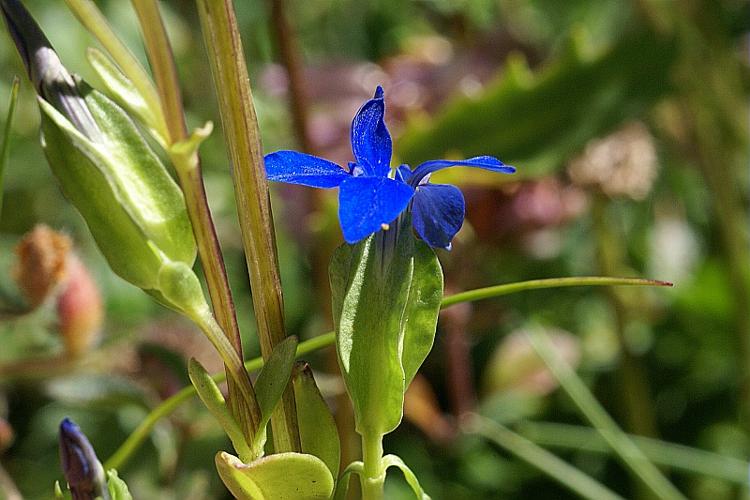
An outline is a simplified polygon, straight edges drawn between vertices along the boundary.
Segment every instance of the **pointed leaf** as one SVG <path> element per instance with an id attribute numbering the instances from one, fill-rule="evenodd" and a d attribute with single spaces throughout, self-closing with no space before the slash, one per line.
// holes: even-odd
<path id="1" fill-rule="evenodd" d="M 260 372 L 255 384 L 256 396 L 261 412 L 261 421 L 258 429 L 263 430 L 270 419 L 273 411 L 280 399 L 290 379 L 296 354 L 297 338 L 291 335 L 276 346 Z"/>
<path id="2" fill-rule="evenodd" d="M 228 409 L 224 398 L 216 383 L 211 377 L 205 369 L 195 358 L 190 358 L 188 370 L 190 379 L 200 398 L 222 427 L 230 439 L 236 451 L 242 459 L 248 461 L 257 458 L 248 445 L 238 424 Z"/>
<path id="3" fill-rule="evenodd" d="M 321 460 L 312 455 L 290 452 L 271 455 L 257 460 L 249 464 L 245 464 L 235 457 L 225 452 L 219 452 L 215 459 L 219 474 L 227 488 L 238 500 L 326 500 L 331 497 L 334 487 L 334 479 L 327 467 Z"/>
<path id="4" fill-rule="evenodd" d="M 337 428 L 330 410 L 322 396 L 315 382 L 312 371 L 307 363 L 299 362 L 296 367 L 293 380 L 301 445 L 303 452 L 320 458 L 327 466 L 334 477 L 338 475 L 340 462 L 340 442 Z"/>
<path id="5" fill-rule="evenodd" d="M 363 464 L 360 460 L 349 464 L 345 469 L 336 484 L 336 486 L 332 500 L 346 500 L 348 496 L 349 486 L 352 474 L 357 474 L 361 477 L 363 473 Z"/>
<path id="6" fill-rule="evenodd" d="M 107 477 L 107 481 L 108 491 L 112 500 L 132 500 L 132 496 L 130 493 L 126 483 L 121 479 L 120 479 L 116 470 L 112 469 L 106 473 Z"/>
<path id="7" fill-rule="evenodd" d="M 405 387 L 407 388 L 432 348 L 436 332 L 438 316 L 443 296 L 443 275 L 440 263 L 435 253 L 428 245 L 421 241 L 414 241 L 414 271 L 405 311 L 402 322 L 402 362 L 405 375 Z"/>
<path id="8" fill-rule="evenodd" d="M 98 49 L 92 47 L 87 50 L 87 58 L 90 64 L 99 77 L 110 97 L 133 116 L 137 117 L 140 122 L 148 128 L 154 138 L 163 146 L 167 143 L 167 139 L 160 127 L 159 120 L 153 113 L 142 96 L 131 82 L 107 55 Z"/>
<path id="9" fill-rule="evenodd" d="M 423 490 L 416 476 L 403 461 L 401 458 L 395 455 L 385 455 L 382 460 L 382 465 L 384 469 L 388 469 L 390 467 L 396 467 L 400 469 L 404 475 L 405 478 L 418 500 L 430 500 L 430 498 Z"/>
<path id="10" fill-rule="evenodd" d="M 60 485 L 59 481 L 55 481 L 53 493 L 55 500 L 65 500 L 66 497 Z"/>

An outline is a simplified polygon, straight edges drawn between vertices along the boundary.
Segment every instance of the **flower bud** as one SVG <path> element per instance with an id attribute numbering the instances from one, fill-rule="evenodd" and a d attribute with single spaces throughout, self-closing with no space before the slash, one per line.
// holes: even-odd
<path id="1" fill-rule="evenodd" d="M 0 0 L 3 15 L 36 89 L 42 116 L 42 144 L 49 163 L 64 193 L 82 215 L 99 247 L 114 272 L 131 283 L 159 296 L 159 272 L 163 265 L 177 262 L 192 266 L 196 255 L 196 247 L 182 192 L 125 111 L 114 102 L 67 72 L 39 27 L 18 1 Z M 180 304 L 167 304 L 179 308 Z"/>
<path id="2" fill-rule="evenodd" d="M 79 500 L 100 498 L 106 500 L 110 498 L 102 465 L 99 461 L 93 448 L 78 426 L 66 417 L 60 424 L 59 435 L 60 456 L 63 472 L 74 500 Z"/>
<path id="3" fill-rule="evenodd" d="M 66 235 L 59 233 L 44 225 L 38 225 L 30 232 L 25 235 L 15 249 L 17 260 L 13 270 L 13 277 L 20 291 L 31 309 L 38 307 L 50 296 L 66 276 L 68 259 L 72 243 Z"/>

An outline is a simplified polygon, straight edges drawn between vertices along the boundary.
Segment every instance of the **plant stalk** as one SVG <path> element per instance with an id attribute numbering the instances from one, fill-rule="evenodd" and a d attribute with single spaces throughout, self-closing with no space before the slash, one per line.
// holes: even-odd
<path id="1" fill-rule="evenodd" d="M 378 435 L 362 434 L 363 470 L 361 476 L 361 482 L 362 496 L 363 500 L 380 500 L 384 498 L 384 485 L 386 473 L 382 466 L 383 448 L 382 439 L 383 435 Z"/>
<path id="2" fill-rule="evenodd" d="M 287 73 L 290 102 L 290 109 L 294 128 L 298 143 L 304 152 L 312 153 L 312 146 L 308 126 L 308 109 L 305 90 L 303 70 L 300 60 L 300 56 L 296 41 L 295 33 L 286 16 L 286 0 L 270 0 L 271 6 L 271 19 L 273 30 L 277 43 L 280 59 Z"/>
<path id="3" fill-rule="evenodd" d="M 254 108 L 245 58 L 233 5 L 230 0 L 197 0 L 204 40 L 208 53 L 218 97 L 224 132 L 234 176 L 235 195 L 250 281 L 262 356 L 267 360 L 275 346 L 285 338 L 282 296 L 275 236 L 256 114 Z M 275 452 L 301 451 L 294 394 L 290 383 L 271 417 Z"/>
<path id="4" fill-rule="evenodd" d="M 218 322 L 239 357 L 243 358 L 242 342 L 233 300 L 219 242 L 208 203 L 201 171 L 200 159 L 197 153 L 186 155 L 179 153 L 171 147 L 188 139 L 188 134 L 177 72 L 172 49 L 159 10 L 156 0 L 132 0 L 142 31 L 147 55 L 154 77 L 167 130 L 167 151 L 178 175 L 178 179 L 184 193 L 188 212 L 194 232 L 212 306 Z M 257 430 L 253 426 L 251 414 L 257 410 L 243 408 L 240 390 L 231 378 L 228 382 L 228 401 L 231 412 L 238 421 L 246 439 L 250 441 Z"/>

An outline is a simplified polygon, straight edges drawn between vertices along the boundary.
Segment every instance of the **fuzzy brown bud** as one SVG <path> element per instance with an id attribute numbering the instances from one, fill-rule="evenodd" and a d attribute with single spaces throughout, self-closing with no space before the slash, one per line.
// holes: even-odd
<path id="1" fill-rule="evenodd" d="M 16 248 L 17 261 L 13 271 L 13 277 L 20 291 L 31 308 L 35 308 L 42 304 L 55 290 L 64 279 L 66 275 L 68 258 L 72 244 L 70 238 L 44 225 L 38 225 L 30 232 L 25 235 Z"/>

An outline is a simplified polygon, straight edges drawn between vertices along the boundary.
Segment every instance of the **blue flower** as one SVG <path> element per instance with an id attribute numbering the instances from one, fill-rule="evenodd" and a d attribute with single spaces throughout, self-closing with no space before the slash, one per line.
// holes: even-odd
<path id="1" fill-rule="evenodd" d="M 514 173 L 515 169 L 490 156 L 480 156 L 461 161 L 435 160 L 422 163 L 413 170 L 407 165 L 402 165 L 392 172 L 390 165 L 392 150 L 392 140 L 384 121 L 385 106 L 383 89 L 378 86 L 373 97 L 360 108 L 353 120 L 351 130 L 351 141 L 354 160 L 345 168 L 322 158 L 294 151 L 278 151 L 265 156 L 266 172 L 269 180 L 320 188 L 339 187 L 339 218 L 345 240 L 353 244 L 382 229 L 386 229 L 406 208 L 411 207 L 413 226 L 418 235 L 432 247 L 450 248 L 450 242 L 463 224 L 465 208 L 464 199 L 460 191 L 454 186 L 429 183 L 430 173 L 452 166 L 471 166 L 503 173 Z"/>

